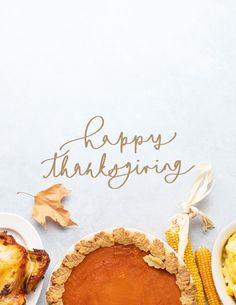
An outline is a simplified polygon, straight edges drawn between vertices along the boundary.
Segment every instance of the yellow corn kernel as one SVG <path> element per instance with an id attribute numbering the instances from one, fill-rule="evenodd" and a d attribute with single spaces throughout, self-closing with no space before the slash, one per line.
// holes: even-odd
<path id="1" fill-rule="evenodd" d="M 215 287 L 212 275 L 211 262 L 211 251 L 204 247 L 200 247 L 195 253 L 196 262 L 198 267 L 203 284 L 205 293 L 208 301 L 209 305 L 222 305 L 216 290 Z"/>
<path id="2" fill-rule="evenodd" d="M 196 287 L 196 296 L 197 304 L 200 305 L 205 305 L 205 298 L 202 281 L 196 264 L 191 244 L 190 239 L 188 239 L 188 243 L 186 247 L 184 257 L 184 261 L 191 275 L 193 281 Z M 179 237 L 179 230 L 170 228 L 166 230 L 166 239 L 169 245 L 177 252 L 178 252 Z"/>

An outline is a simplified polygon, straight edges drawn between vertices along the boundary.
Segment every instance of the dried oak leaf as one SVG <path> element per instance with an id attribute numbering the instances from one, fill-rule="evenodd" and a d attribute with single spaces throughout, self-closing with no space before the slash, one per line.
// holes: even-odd
<path id="1" fill-rule="evenodd" d="M 35 202 L 32 211 L 32 217 L 40 224 L 46 228 L 46 217 L 50 218 L 59 224 L 64 227 L 78 225 L 70 219 L 70 213 L 65 209 L 61 202 L 61 200 L 69 194 L 70 190 L 66 189 L 62 184 L 56 184 L 38 193 L 34 196 Z"/>

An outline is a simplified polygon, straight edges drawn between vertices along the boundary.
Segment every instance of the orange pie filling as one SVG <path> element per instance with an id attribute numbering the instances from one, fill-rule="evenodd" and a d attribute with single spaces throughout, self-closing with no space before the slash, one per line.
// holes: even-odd
<path id="1" fill-rule="evenodd" d="M 100 248 L 95 251 L 88 254 L 85 258 L 78 266 L 74 267 L 69 277 L 64 285 L 65 290 L 62 297 L 63 305 L 181 305 L 180 299 L 181 293 L 176 283 L 176 277 L 165 270 L 152 268 L 144 262 L 143 258 L 147 253 L 132 245 L 124 245 L 116 244 L 110 247 Z"/>

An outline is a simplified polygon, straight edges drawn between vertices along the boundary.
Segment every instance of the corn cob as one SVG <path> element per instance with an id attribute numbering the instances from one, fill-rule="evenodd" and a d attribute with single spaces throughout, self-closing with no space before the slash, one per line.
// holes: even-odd
<path id="1" fill-rule="evenodd" d="M 192 277 L 194 283 L 196 287 L 196 296 L 197 304 L 200 305 L 205 305 L 205 299 L 202 281 L 195 261 L 193 253 L 191 244 L 190 239 L 188 239 L 188 243 L 186 247 L 184 257 L 184 261 Z M 179 237 L 179 230 L 170 228 L 166 230 L 166 239 L 169 245 L 177 252 L 178 252 Z"/>
<path id="2" fill-rule="evenodd" d="M 200 273 L 204 288 L 204 289 L 209 305 L 222 305 L 216 290 L 215 287 L 212 275 L 211 264 L 211 251 L 204 247 L 200 247 L 195 253 L 196 262 Z"/>

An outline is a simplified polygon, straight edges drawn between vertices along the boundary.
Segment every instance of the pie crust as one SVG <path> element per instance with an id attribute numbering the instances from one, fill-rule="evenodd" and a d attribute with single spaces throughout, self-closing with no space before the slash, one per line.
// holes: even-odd
<path id="1" fill-rule="evenodd" d="M 116 244 L 127 245 L 134 245 L 141 250 L 147 252 L 147 255 L 142 259 L 151 267 L 164 269 L 171 274 L 176 275 L 176 283 L 180 290 L 181 295 L 180 299 L 181 305 L 196 305 L 196 289 L 191 279 L 190 274 L 187 268 L 178 258 L 174 251 L 169 251 L 162 241 L 158 239 L 151 240 L 143 233 L 127 230 L 123 228 L 117 228 L 110 232 L 101 232 L 97 234 L 92 238 L 87 240 L 82 240 L 77 244 L 75 246 L 73 252 L 65 256 L 61 264 L 57 270 L 52 273 L 50 285 L 46 293 L 46 300 L 49 305 L 63 305 L 62 297 L 65 290 L 64 285 L 69 277 L 73 268 L 82 262 L 89 253 L 94 251 L 99 248 L 110 247 Z"/>

